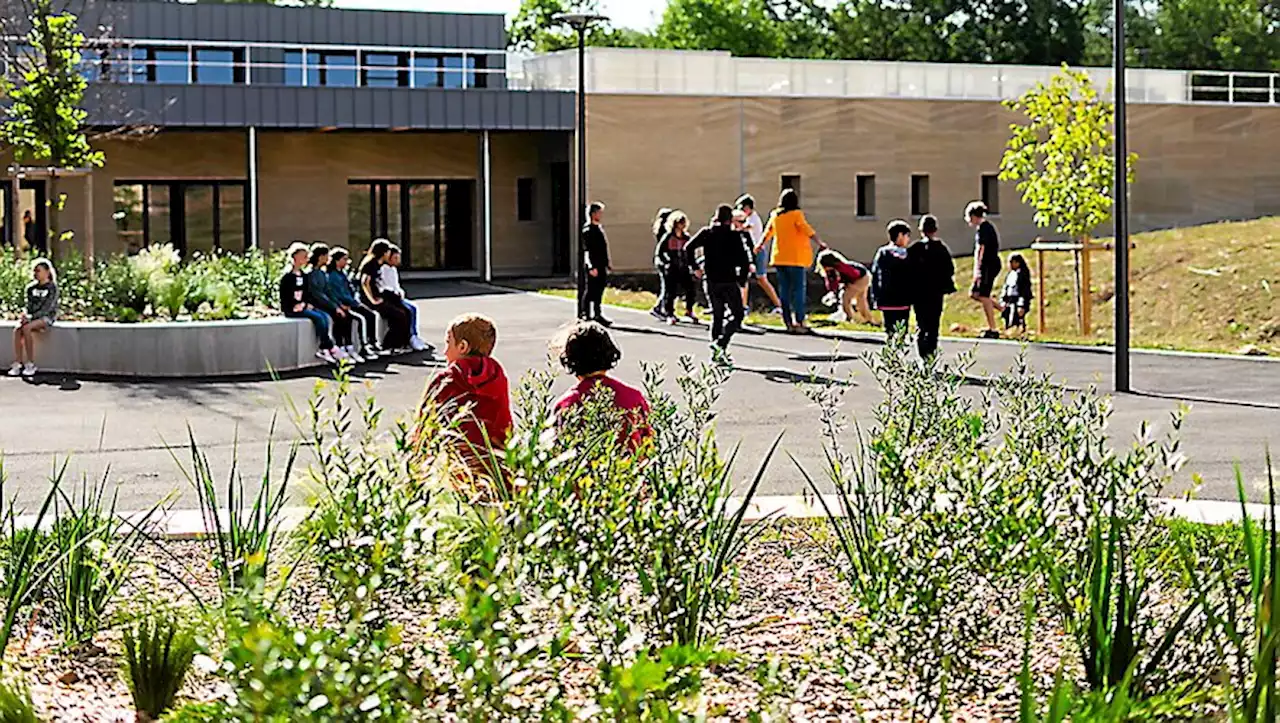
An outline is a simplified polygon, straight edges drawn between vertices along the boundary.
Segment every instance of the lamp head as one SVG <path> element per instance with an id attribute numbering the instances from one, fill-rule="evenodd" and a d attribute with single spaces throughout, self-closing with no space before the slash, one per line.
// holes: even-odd
<path id="1" fill-rule="evenodd" d="M 608 17 L 602 15 L 590 13 L 565 13 L 554 15 L 553 21 L 559 24 L 563 24 L 568 25 L 576 30 L 584 30 L 595 24 L 609 21 Z"/>

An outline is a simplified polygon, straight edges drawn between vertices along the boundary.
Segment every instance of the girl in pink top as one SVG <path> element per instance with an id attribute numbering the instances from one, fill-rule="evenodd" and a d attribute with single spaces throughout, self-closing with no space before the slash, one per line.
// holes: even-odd
<path id="1" fill-rule="evenodd" d="M 621 352 L 605 328 L 596 322 L 579 321 L 565 330 L 557 345 L 559 360 L 566 370 L 578 378 L 577 385 L 560 398 L 554 406 L 558 421 L 563 422 L 568 412 L 581 404 L 603 387 L 612 391 L 613 405 L 624 412 L 624 427 L 621 438 L 628 440 L 628 444 L 633 450 L 652 434 L 648 424 L 649 404 L 641 391 L 607 374 L 621 360 Z"/>

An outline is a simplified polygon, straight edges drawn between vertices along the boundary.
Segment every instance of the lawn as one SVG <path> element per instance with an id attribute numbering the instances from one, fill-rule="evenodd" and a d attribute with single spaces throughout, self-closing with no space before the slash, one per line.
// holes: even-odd
<path id="1" fill-rule="evenodd" d="M 1133 237 L 1131 307 L 1133 344 L 1141 347 L 1237 353 L 1280 354 L 1280 300 L 1272 286 L 1280 283 L 1280 218 L 1272 217 L 1244 222 L 1230 222 L 1139 234 Z M 1109 344 L 1114 338 L 1114 294 L 1113 253 L 1096 251 L 1093 258 L 1093 334 L 1080 335 L 1074 293 L 1075 266 L 1071 254 L 1059 253 L 1046 254 L 1046 331 L 1042 335 L 1035 331 L 1036 308 L 1030 317 L 1031 339 L 1086 344 Z M 957 258 L 957 286 L 963 293 L 950 297 L 943 321 L 943 332 L 961 336 L 973 335 L 984 326 L 980 309 L 964 295 L 972 277 L 972 258 Z M 619 306 L 648 309 L 655 303 L 653 293 L 610 288 L 605 302 Z M 751 323 L 781 325 L 777 316 L 753 313 Z M 953 252 L 968 251 L 968 239 L 952 239 Z M 572 297 L 572 289 L 543 288 L 544 293 Z M 1037 278 L 1035 253 L 1022 251 L 1032 267 L 1033 280 Z M 869 329 L 859 324 L 839 324 L 842 329 Z M 828 310 L 814 307 L 820 325 Z M 1006 261 L 1012 251 L 1002 254 Z"/>

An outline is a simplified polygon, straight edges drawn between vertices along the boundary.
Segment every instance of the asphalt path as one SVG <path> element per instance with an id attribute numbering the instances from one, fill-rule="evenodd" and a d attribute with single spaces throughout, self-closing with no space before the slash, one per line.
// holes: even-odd
<path id="1" fill-rule="evenodd" d="M 119 494 L 119 510 L 145 509 L 174 493 L 178 509 L 197 505 L 182 467 L 190 468 L 187 431 L 191 429 L 216 476 L 225 480 L 235 466 L 251 487 L 263 475 L 270 441 L 275 440 L 273 474 L 280 476 L 289 442 L 300 436 L 294 419 L 326 372 L 319 370 L 276 380 L 126 382 L 44 376 L 33 382 L 0 378 L 0 448 L 7 480 L 3 494 L 28 508 L 39 503 L 55 470 L 65 464 L 69 479 L 107 477 Z M 1230 499 L 1235 495 L 1233 466 L 1239 462 L 1252 487 L 1264 478 L 1264 451 L 1280 429 L 1280 363 L 1265 361 L 1147 353 L 1133 356 L 1134 380 L 1141 393 L 1115 397 L 1111 433 L 1116 444 L 1127 444 L 1144 420 L 1166 431 L 1170 413 L 1184 404 L 1192 408 L 1180 436 L 1190 461 L 1171 495 L 1199 484 L 1201 498 Z M 881 395 L 859 357 L 881 344 L 872 334 L 850 339 L 799 338 L 770 333 L 738 336 L 733 351 L 736 367 L 722 394 L 717 423 L 722 444 L 741 444 L 739 476 L 746 476 L 759 462 L 776 434 L 785 430 L 783 449 L 816 474 L 821 471 L 823 455 L 818 415 L 798 386 L 816 369 L 823 378 L 848 383 L 844 412 L 864 420 Z M 464 283 L 435 283 L 415 288 L 422 332 L 429 341 L 442 339 L 447 322 L 460 312 L 479 311 L 494 318 L 500 331 L 497 355 L 514 381 L 530 370 L 548 368 L 547 343 L 557 328 L 572 316 L 572 304 L 561 299 Z M 639 383 L 641 361 L 663 363 L 674 374 L 680 356 L 708 357 L 706 327 L 661 325 L 642 312 L 611 309 L 624 355 L 619 376 Z M 411 412 L 438 362 L 424 354 L 365 366 L 353 375 L 392 416 Z M 1113 357 L 1106 353 L 1035 346 L 1025 351 L 1030 364 L 1073 388 L 1108 387 Z M 973 353 L 975 378 L 1007 369 L 1023 349 L 1017 344 L 954 340 L 943 343 L 945 354 Z M 796 494 L 805 490 L 803 476 L 784 455 L 771 465 L 761 493 Z M 570 378 L 560 375 L 557 390 L 571 386 Z M 302 449 L 299 465 L 309 462 L 309 451 Z M 296 485 L 295 499 L 305 493 Z"/>

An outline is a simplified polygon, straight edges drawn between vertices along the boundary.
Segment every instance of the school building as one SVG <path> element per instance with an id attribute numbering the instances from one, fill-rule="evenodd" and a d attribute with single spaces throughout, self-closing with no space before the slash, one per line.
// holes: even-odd
<path id="1" fill-rule="evenodd" d="M 1020 119 L 1001 105 L 1057 72 L 1058 68 L 854 61 L 807 61 L 737 58 L 718 52 L 682 52 L 594 48 L 587 52 L 589 195 L 608 203 L 606 222 L 617 269 L 651 269 L 651 223 L 655 210 L 666 205 L 686 210 L 695 224 L 705 223 L 717 203 L 730 202 L 743 191 L 754 195 L 763 214 L 775 205 L 780 188 L 796 187 L 808 218 L 823 239 L 853 256 L 869 262 L 889 220 L 935 214 L 955 253 L 971 253 L 973 234 L 961 217 L 966 203 L 984 198 L 995 213 L 1004 247 L 1027 246 L 1038 236 L 1059 238 L 1051 229 L 1039 230 L 1013 184 L 996 178 L 1011 124 Z M 1131 226 L 1136 231 L 1280 214 L 1280 74 L 1212 73 L 1133 69 L 1128 76 L 1130 148 L 1140 156 L 1131 193 Z M 576 53 L 569 51 L 532 59 L 523 65 L 523 88 L 564 89 L 576 87 Z M 1110 87 L 1110 71 L 1090 70 L 1099 88 Z"/>
<path id="2" fill-rule="evenodd" d="M 402 246 L 407 268 L 430 275 L 544 275 L 567 271 L 570 203 L 570 150 L 575 119 L 573 93 L 509 88 L 507 84 L 504 19 L 497 15 L 365 11 L 245 4 L 112 1 L 82 5 L 79 24 L 90 40 L 83 71 L 92 81 L 85 103 L 106 163 L 89 176 L 58 179 L 59 189 L 69 196 L 58 223 L 84 245 L 90 232 L 97 254 L 169 242 L 185 252 L 283 246 L 296 239 L 365 248 L 374 236 L 385 236 Z M 10 242 L 17 232 L 43 239 L 50 180 L 33 173 L 20 182 L 18 209 L 29 219 L 5 226 Z M 110 27 L 108 42 L 96 43 L 94 28 Z M 11 214 L 10 186 L 6 184 L 4 209 Z"/>
<path id="3" fill-rule="evenodd" d="M 361 248 L 378 235 L 402 245 L 409 275 L 474 277 L 551 276 L 570 272 L 579 212 L 574 207 L 576 50 L 524 59 L 509 58 L 502 16 L 136 0 L 96 0 L 79 12 L 89 43 L 82 71 L 92 80 L 85 104 L 106 164 L 88 175 L 58 179 L 58 189 L 69 197 L 58 224 L 100 254 L 168 242 L 186 252 L 282 246 L 297 238 Z M 1051 68 L 733 58 L 729 54 L 595 48 L 587 56 L 588 196 L 608 204 L 606 222 L 617 272 L 651 270 L 651 218 L 660 206 L 680 207 L 701 224 L 719 204 L 750 191 L 766 213 L 783 187 L 796 187 L 811 221 L 824 240 L 858 258 L 868 259 L 890 218 L 936 214 L 956 253 L 968 253 L 972 237 L 959 215 L 975 197 L 989 201 L 1008 248 L 1054 233 L 1037 229 L 1013 186 L 995 178 L 1014 115 L 1000 104 L 1056 72 Z M 1280 214 L 1280 75 L 1139 70 L 1130 72 L 1130 141 L 1140 158 L 1131 197 L 1134 230 Z M 43 239 L 51 180 L 30 172 L 17 185 L 3 184 L 0 216 L 6 241 Z M 1093 71 L 1102 86 L 1110 73 Z"/>

